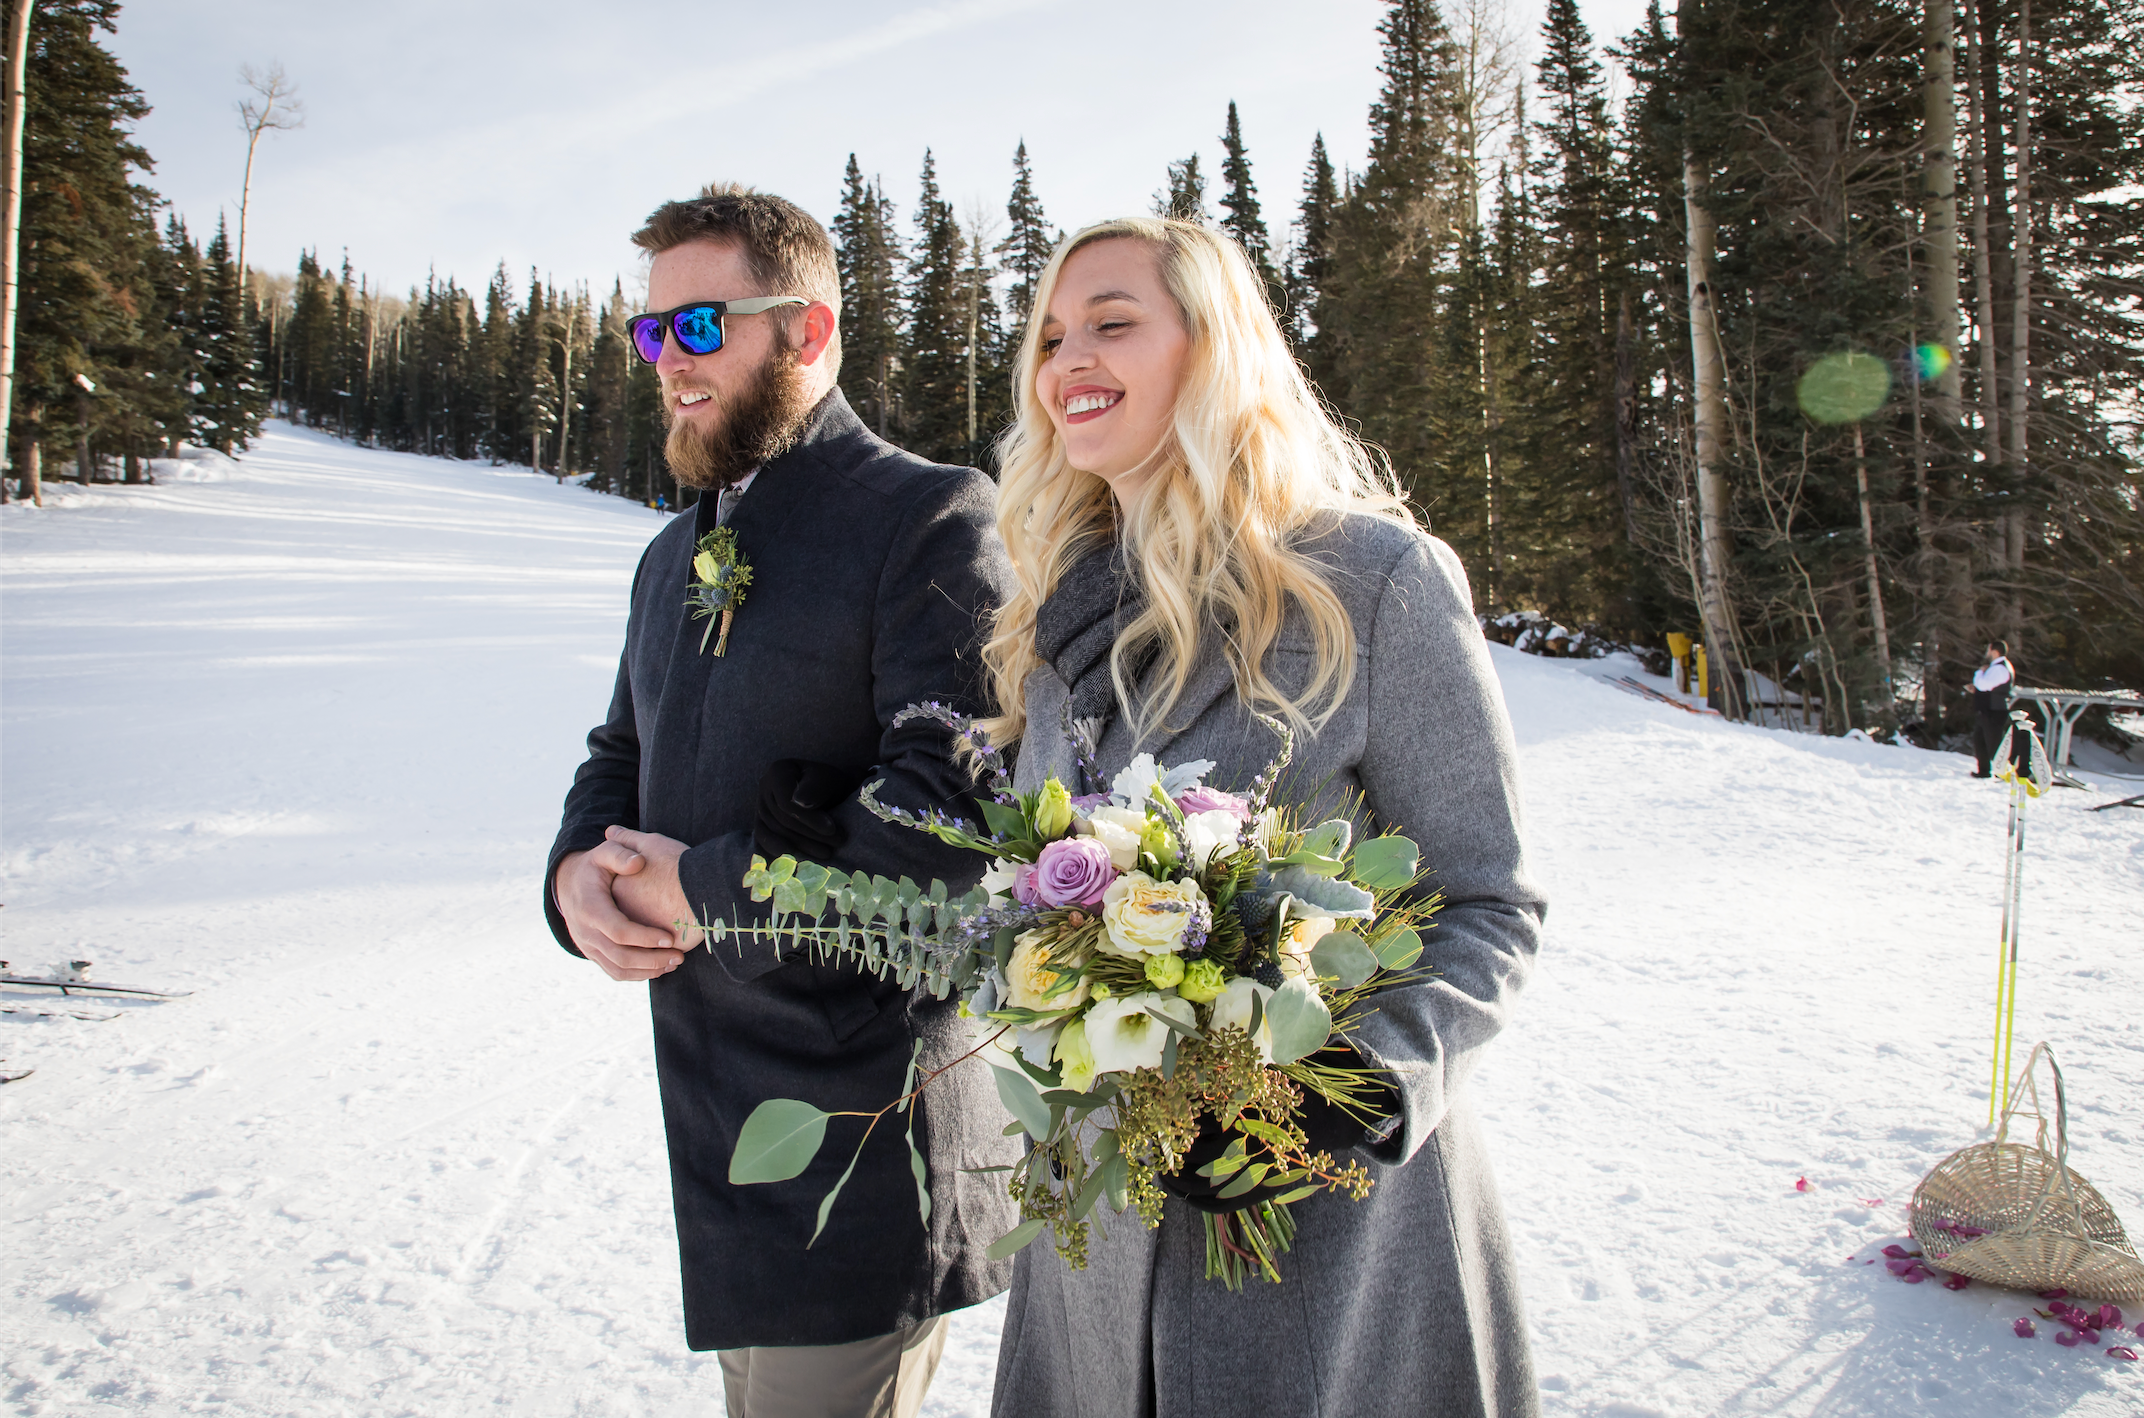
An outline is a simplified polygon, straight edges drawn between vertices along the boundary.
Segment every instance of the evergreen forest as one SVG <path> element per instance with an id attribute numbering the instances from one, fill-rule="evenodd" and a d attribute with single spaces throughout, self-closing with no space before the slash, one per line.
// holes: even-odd
<path id="1" fill-rule="evenodd" d="M 1744 716 L 1773 684 L 1806 694 L 1825 732 L 1907 726 L 1930 741 L 1968 727 L 1963 686 L 1989 637 L 2007 637 L 2026 683 L 2144 687 L 2144 8 L 2120 0 L 1685 0 L 1624 36 L 1591 35 L 1574 0 L 1550 0 L 1537 34 L 1515 35 L 1500 0 L 1387 0 L 1365 165 L 1336 169 L 1321 137 L 1302 155 L 1251 155 L 1233 101 L 1215 104 L 1221 164 L 1191 154 L 1154 174 L 1153 210 L 1211 224 L 1243 246 L 1302 362 L 1333 409 L 1389 458 L 1421 517 L 1462 556 L 1485 619 L 1526 611 L 1642 647 L 1677 629 L 1708 645 L 1721 711 Z M 626 344 L 627 295 L 495 269 L 478 289 L 443 275 L 401 292 L 308 250 L 288 276 L 239 267 L 232 230 L 189 231 L 148 184 L 153 164 L 131 135 L 147 106 L 101 40 L 118 22 L 116 0 L 46 0 L 34 9 L 27 66 L 17 357 L 7 442 L 10 497 L 57 478 L 133 480 L 180 443 L 241 450 L 271 412 L 376 447 L 521 465 L 643 502 L 680 500 L 663 462 L 659 390 Z M 926 458 L 984 466 L 1010 408 L 1010 367 L 1043 268 L 1065 232 L 1045 214 L 1025 142 L 1008 127 L 1005 204 L 957 211 L 925 150 L 914 174 L 800 173 L 784 193 L 810 206 L 836 191 L 846 393 L 868 425 Z M 1611 93 L 1611 56 L 1630 81 Z"/>

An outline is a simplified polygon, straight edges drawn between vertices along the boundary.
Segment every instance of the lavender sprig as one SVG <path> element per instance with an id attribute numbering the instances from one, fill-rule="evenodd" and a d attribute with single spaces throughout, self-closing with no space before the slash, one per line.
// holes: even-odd
<path id="1" fill-rule="evenodd" d="M 1293 731 L 1287 724 L 1275 717 L 1254 711 L 1254 717 L 1281 739 L 1281 747 L 1253 782 L 1249 797 L 1248 813 L 1238 835 L 1238 845 L 1246 847 L 1255 845 L 1258 825 L 1268 807 L 1282 774 L 1292 760 L 1293 746 Z"/>
<path id="2" fill-rule="evenodd" d="M 1003 751 L 989 742 L 974 717 L 962 714 L 946 705 L 935 701 L 926 701 L 906 707 L 895 715 L 889 727 L 897 728 L 914 720 L 925 719 L 938 723 L 952 731 L 957 743 L 969 750 L 989 777 L 989 785 L 993 798 L 1000 804 L 1011 805 L 1017 801 L 1010 777 L 1005 771 Z"/>
<path id="3" fill-rule="evenodd" d="M 1062 729 L 1074 751 L 1076 764 L 1081 775 L 1083 789 L 1090 791 L 1107 791 L 1108 778 L 1100 770 L 1095 743 L 1091 735 L 1082 724 L 1074 721 L 1070 715 L 1070 699 L 1061 708 Z"/>

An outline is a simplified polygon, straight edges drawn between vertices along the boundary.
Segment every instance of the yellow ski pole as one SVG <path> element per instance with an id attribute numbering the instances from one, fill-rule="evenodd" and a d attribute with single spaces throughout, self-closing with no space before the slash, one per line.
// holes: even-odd
<path id="1" fill-rule="evenodd" d="M 2013 908 L 2017 898 L 2021 836 L 2021 787 L 2014 778 L 2011 784 L 2006 851 L 2003 905 L 1998 947 L 1997 997 L 1991 1055 L 1990 1109 L 1988 1127 L 1993 1128 L 2007 1073 L 2004 1062 L 2006 1022 L 2014 1017 L 2015 961 Z"/>

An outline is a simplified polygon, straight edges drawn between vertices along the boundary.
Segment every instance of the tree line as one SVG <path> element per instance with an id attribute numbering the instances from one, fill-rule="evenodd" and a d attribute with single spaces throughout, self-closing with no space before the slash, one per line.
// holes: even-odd
<path id="1" fill-rule="evenodd" d="M 1426 521 L 1461 554 L 1484 614 L 1528 608 L 1646 645 L 1682 628 L 1706 642 L 1731 716 L 1784 686 L 1813 700 L 1828 731 L 1919 719 L 1930 736 L 1964 727 L 1958 688 L 1988 637 L 2008 637 L 2030 679 L 2144 685 L 2144 506 L 2137 477 L 2144 352 L 2144 200 L 2144 16 L 2115 0 L 1684 0 L 1611 47 L 1632 83 L 1620 104 L 1574 0 L 1551 0 L 1529 65 L 1498 0 L 1387 0 L 1366 164 L 1340 171 L 1317 138 L 1278 218 L 1259 189 L 1233 102 L 1222 119 L 1213 189 L 1197 152 L 1161 172 L 1154 210 L 1213 224 L 1243 246 L 1301 360 L 1332 408 L 1388 456 Z M 18 478 L 65 457 L 78 476 L 129 475 L 152 445 L 243 446 L 268 408 L 374 446 L 523 464 L 645 502 L 677 491 L 662 461 L 658 388 L 624 343 L 625 298 L 495 271 L 481 293 L 439 276 L 401 295 L 303 252 L 294 278 L 240 277 L 221 228 L 204 247 L 159 209 L 129 127 L 146 110 L 94 36 L 117 15 L 111 0 L 58 0 L 36 12 L 25 180 L 25 327 L 10 446 Z M 884 180 L 849 158 L 832 226 L 843 284 L 844 391 L 868 424 L 927 458 L 983 465 L 1010 412 L 1010 362 L 1056 242 L 1022 141 L 1004 205 L 956 210 L 925 151 L 906 217 Z"/>

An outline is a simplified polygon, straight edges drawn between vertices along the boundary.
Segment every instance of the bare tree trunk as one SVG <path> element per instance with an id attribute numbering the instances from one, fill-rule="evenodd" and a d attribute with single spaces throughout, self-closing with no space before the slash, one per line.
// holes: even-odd
<path id="1" fill-rule="evenodd" d="M 35 0 L 16 0 L 9 17 L 4 78 L 4 155 L 0 155 L 0 263 L 5 263 L 0 272 L 0 470 L 4 470 L 7 461 L 8 435 L 13 413 L 12 399 L 18 313 L 22 173 L 26 106 L 25 77 L 29 27 Z M 4 481 L 0 481 L 0 495 L 4 495 Z"/>
<path id="2" fill-rule="evenodd" d="M 1962 386 L 1959 364 L 1961 330 L 1956 185 L 1956 126 L 1954 60 L 1954 14 L 1952 0 L 1927 0 L 1925 20 L 1925 61 L 1924 100 L 1926 156 L 1924 174 L 1925 214 L 1922 237 L 1927 249 L 1928 302 L 1933 318 L 1930 334 L 1945 358 L 1936 382 L 1937 418 L 1955 425 Z"/>
<path id="3" fill-rule="evenodd" d="M 2030 0 L 2020 0 L 2016 103 L 2016 179 L 2014 213 L 2013 319 L 2009 394 L 2008 441 L 2011 505 L 2005 518 L 2007 547 L 2006 564 L 2011 578 L 2006 619 L 2007 633 L 2015 639 L 2022 628 L 2022 592 L 2017 580 L 2023 571 L 2025 534 L 2023 501 L 2029 465 L 2027 413 L 2030 383 L 2030 310 L 2032 246 L 2030 112 L 2031 76 Z"/>
<path id="4" fill-rule="evenodd" d="M 32 420 L 25 443 L 23 480 L 25 487 L 25 494 L 34 505 L 42 508 L 41 465 L 41 440 L 39 425 Z"/>
<path id="5" fill-rule="evenodd" d="M 562 484 L 568 473 L 568 452 L 570 441 L 570 421 L 572 409 L 571 382 L 571 361 L 573 336 L 577 325 L 578 305 L 576 304 L 566 323 L 562 339 L 562 374 L 560 408 L 560 439 L 557 456 L 556 471 L 557 481 Z"/>
<path id="6" fill-rule="evenodd" d="M 1865 566 L 1872 628 L 1882 687 L 1882 720 L 1887 725 L 1895 720 L 1895 696 L 1892 659 L 1873 530 L 1873 521 L 1862 424 L 1854 424 L 1854 453 L 1861 525 L 1864 538 Z"/>
<path id="7" fill-rule="evenodd" d="M 1732 611 L 1725 582 L 1733 547 L 1727 522 L 1729 493 L 1722 463 L 1727 420 L 1724 353 L 1720 344 L 1714 298 L 1715 223 L 1702 197 L 1705 184 L 1694 159 L 1685 154 L 1684 169 L 1687 239 L 1686 270 L 1693 363 L 1695 446 L 1700 529 L 1700 608 L 1710 660 L 1716 666 L 1723 714 L 1729 718 L 1741 718 L 1741 677 L 1737 669 Z"/>
<path id="8" fill-rule="evenodd" d="M 1632 470 L 1637 433 L 1636 388 L 1636 347 L 1630 290 L 1621 291 L 1617 320 L 1613 392 L 1616 478 L 1623 508 L 1627 539 L 1634 547 L 1638 540 L 1637 522 Z"/>

